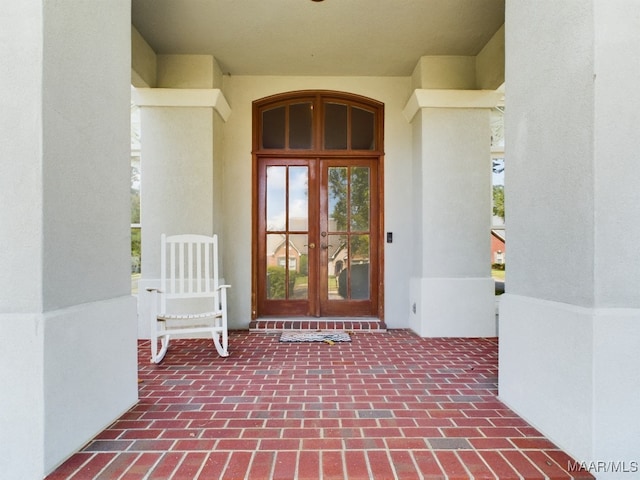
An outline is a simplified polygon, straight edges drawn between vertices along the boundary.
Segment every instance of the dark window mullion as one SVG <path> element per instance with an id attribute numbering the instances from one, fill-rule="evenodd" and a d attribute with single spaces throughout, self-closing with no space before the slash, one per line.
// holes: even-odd
<path id="1" fill-rule="evenodd" d="M 347 151 L 353 150 L 352 149 L 352 106 L 351 104 L 347 104 L 347 118 L 346 127 L 347 131 L 346 133 L 347 139 L 347 143 L 346 147 Z"/>

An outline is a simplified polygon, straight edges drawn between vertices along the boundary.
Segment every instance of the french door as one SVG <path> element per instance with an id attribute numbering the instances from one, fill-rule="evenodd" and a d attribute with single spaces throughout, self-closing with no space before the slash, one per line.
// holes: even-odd
<path id="1" fill-rule="evenodd" d="M 295 97 L 290 105 L 286 103 L 281 123 L 285 140 L 277 144 L 277 149 L 261 148 L 273 138 L 274 125 L 260 125 L 275 116 L 274 109 L 282 107 L 282 102 L 253 116 L 258 119 L 254 148 L 253 317 L 327 317 L 382 316 L 382 174 L 381 156 L 377 149 L 352 148 L 361 135 L 353 119 L 362 113 L 351 110 L 361 107 L 332 96 L 329 109 L 321 97 L 304 92 L 304 98 Z M 331 141 L 331 133 L 322 132 L 330 128 L 338 131 L 334 124 L 326 125 L 327 112 L 335 105 L 346 105 L 346 148 L 317 148 Z M 371 121 L 371 138 L 366 139 L 366 145 L 378 145 L 379 139 Z M 300 137 L 299 133 L 307 120 L 310 132 Z M 293 145 L 309 145 L 309 148 L 289 148 Z M 310 114 L 300 117 L 301 110 Z"/>
<path id="2" fill-rule="evenodd" d="M 258 280 L 263 286 L 260 290 L 259 310 L 264 315 L 305 316 L 377 316 L 379 256 L 378 233 L 379 204 L 377 187 L 378 181 L 377 160 L 365 159 L 292 159 L 266 158 L 261 161 L 260 176 L 264 189 L 260 199 L 260 218 L 258 246 L 259 257 Z"/>

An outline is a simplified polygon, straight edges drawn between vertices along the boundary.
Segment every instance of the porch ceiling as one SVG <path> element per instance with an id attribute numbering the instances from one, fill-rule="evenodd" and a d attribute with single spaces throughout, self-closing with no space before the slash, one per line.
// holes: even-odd
<path id="1" fill-rule="evenodd" d="M 420 57 L 426 55 L 476 55 L 504 22 L 504 0 L 326 0 L 319 2 L 302 0 L 132 0 L 132 22 L 157 54 L 205 54 L 214 56 L 225 74 L 249 75 L 409 76 Z"/>

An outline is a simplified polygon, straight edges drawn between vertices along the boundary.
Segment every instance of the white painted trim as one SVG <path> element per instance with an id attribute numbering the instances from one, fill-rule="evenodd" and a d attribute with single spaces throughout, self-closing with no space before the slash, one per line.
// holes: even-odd
<path id="1" fill-rule="evenodd" d="M 498 105 L 502 97 L 502 93 L 492 90 L 451 90 L 429 89 L 415 89 L 403 110 L 403 114 L 409 123 L 411 122 L 416 113 L 423 108 L 493 108 Z"/>
<path id="2" fill-rule="evenodd" d="M 156 88 L 138 88 L 133 90 L 133 95 L 134 103 L 141 107 L 205 107 L 214 108 L 220 115 L 224 121 L 227 121 L 231 114 L 231 109 L 224 95 L 220 89 L 178 89 Z"/>

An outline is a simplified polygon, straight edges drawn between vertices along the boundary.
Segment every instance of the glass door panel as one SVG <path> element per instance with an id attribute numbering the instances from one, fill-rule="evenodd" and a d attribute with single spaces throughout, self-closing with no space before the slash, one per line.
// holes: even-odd
<path id="1" fill-rule="evenodd" d="M 316 246 L 310 241 L 309 168 L 306 161 L 280 161 L 273 160 L 271 165 L 264 164 L 264 210 L 263 232 L 259 246 L 263 260 L 260 267 L 261 305 L 266 313 L 278 313 L 309 314 L 310 284 L 314 283 L 310 278 L 309 252 Z"/>
<path id="2" fill-rule="evenodd" d="M 348 137 L 347 132 L 347 105 L 334 103 L 326 103 L 324 106 L 325 111 L 324 124 L 324 148 L 327 150 L 343 150 L 347 149 L 347 141 Z"/>
<path id="3" fill-rule="evenodd" d="M 347 246 L 348 238 L 346 235 L 336 234 L 331 234 L 326 237 L 328 242 L 327 247 L 328 262 L 327 275 L 328 299 L 335 300 L 343 300 L 348 298 L 348 244 Z"/>
<path id="4" fill-rule="evenodd" d="M 370 239 L 370 235 L 352 235 L 350 238 L 349 274 L 349 295 L 351 299 L 369 299 L 369 293 L 370 277 L 369 273 L 370 259 L 369 251 Z"/>
<path id="5" fill-rule="evenodd" d="M 294 149 L 310 149 L 312 146 L 312 117 L 313 111 L 311 102 L 292 104 L 289 108 L 289 148 Z"/>
<path id="6" fill-rule="evenodd" d="M 373 187 L 376 176 L 376 163 L 366 160 L 356 160 L 343 161 L 327 159 L 323 161 L 323 183 L 320 190 L 327 197 L 321 198 L 322 207 L 320 241 L 321 250 L 320 267 L 323 276 L 320 302 L 321 314 L 326 315 L 342 314 L 348 316 L 375 315 L 376 301 L 372 294 L 376 278 L 371 274 L 376 269 L 371 268 L 372 252 L 377 252 L 377 217 L 372 213 L 377 211 L 377 192 Z"/>
<path id="7" fill-rule="evenodd" d="M 287 167 L 281 166 L 269 166 L 267 169 L 266 189 L 267 193 L 266 200 L 266 221 L 267 231 L 284 231 L 286 227 L 287 189 Z"/>
<path id="8" fill-rule="evenodd" d="M 262 148 L 269 149 L 285 149 L 286 121 L 286 107 L 281 106 L 263 111 L 261 124 L 262 126 Z"/>
<path id="9" fill-rule="evenodd" d="M 327 219 L 328 231 L 320 246 L 327 252 L 327 282 L 330 300 L 369 299 L 369 250 L 370 174 L 370 167 L 345 167 L 328 167 L 328 206 Z"/>
<path id="10" fill-rule="evenodd" d="M 368 231 L 370 224 L 370 171 L 368 167 L 351 167 L 349 197 L 350 231 Z"/>
<path id="11" fill-rule="evenodd" d="M 352 107 L 351 132 L 351 148 L 355 150 L 374 150 L 375 148 L 374 114 L 372 112 L 355 107 Z"/>

